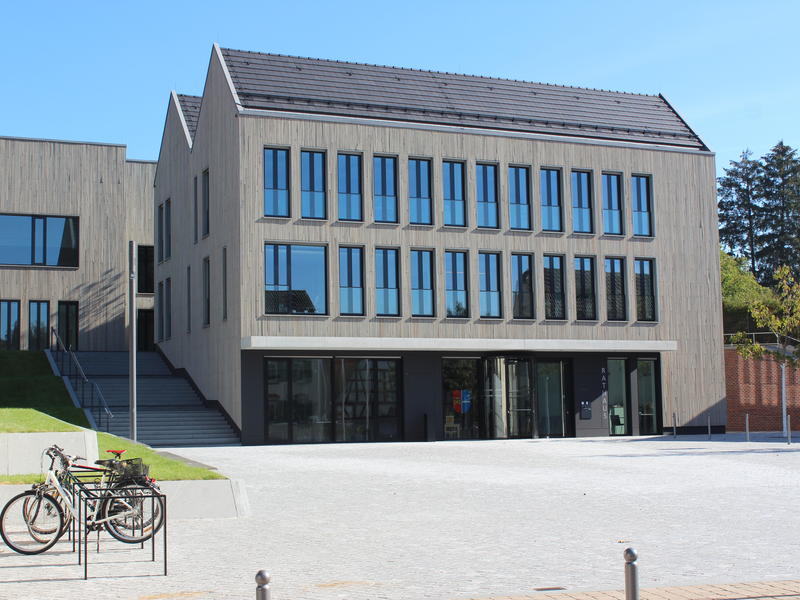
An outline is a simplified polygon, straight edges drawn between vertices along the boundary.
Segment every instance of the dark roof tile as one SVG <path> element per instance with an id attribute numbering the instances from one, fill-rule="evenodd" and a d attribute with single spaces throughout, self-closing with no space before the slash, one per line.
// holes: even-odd
<path id="1" fill-rule="evenodd" d="M 202 101 L 202 97 L 178 94 L 179 103 L 192 140 L 193 140 L 195 135 L 200 108 Z"/>

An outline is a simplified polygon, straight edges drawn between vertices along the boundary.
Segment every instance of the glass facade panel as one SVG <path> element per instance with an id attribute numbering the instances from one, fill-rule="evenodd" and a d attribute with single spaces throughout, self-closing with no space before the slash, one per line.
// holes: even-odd
<path id="1" fill-rule="evenodd" d="M 265 148 L 264 153 L 264 167 L 265 171 L 264 192 L 264 216 L 289 217 L 289 191 L 288 187 L 289 181 L 289 151 L 285 149 L 275 149 Z"/>
<path id="2" fill-rule="evenodd" d="M 210 260 L 207 258 L 203 260 L 203 282 L 202 280 L 203 288 L 203 326 L 207 326 L 210 325 Z"/>
<path id="3" fill-rule="evenodd" d="M 33 254 L 32 263 L 35 265 L 45 265 L 45 217 L 33 217 Z"/>
<path id="4" fill-rule="evenodd" d="M 78 219 L 73 217 L 50 217 L 23 215 L 0 215 L 0 264 L 11 265 L 32 265 L 70 267 L 78 267 Z"/>
<path id="5" fill-rule="evenodd" d="M 154 293 L 154 247 L 139 245 L 137 248 L 138 261 L 137 259 L 137 293 L 150 294 Z"/>
<path id="6" fill-rule="evenodd" d="M 636 294 L 637 306 L 637 319 L 641 321 L 654 321 L 656 318 L 656 306 L 654 290 L 654 261 L 650 259 L 636 259 L 634 263 L 635 267 Z"/>
<path id="7" fill-rule="evenodd" d="M 532 364 L 530 360 L 508 358 L 506 361 L 508 389 L 508 417 L 507 421 L 508 427 L 508 438 L 529 438 L 533 436 L 533 408 L 532 404 L 533 390 Z"/>
<path id="8" fill-rule="evenodd" d="M 28 350 L 44 350 L 50 348 L 49 301 L 30 301 L 29 305 Z"/>
<path id="9" fill-rule="evenodd" d="M 584 172 L 572 172 L 572 198 L 573 230 L 577 233 L 593 233 L 592 215 L 591 184 L 590 173 Z"/>
<path id="10" fill-rule="evenodd" d="M 433 252 L 425 250 L 412 250 L 410 254 L 411 256 L 411 280 L 412 302 L 412 316 L 434 316 L 434 306 L 433 267 L 432 263 L 433 257 Z"/>
<path id="11" fill-rule="evenodd" d="M 430 185 L 430 161 L 421 159 L 409 159 L 409 215 L 411 224 L 432 224 L 432 219 Z"/>
<path id="12" fill-rule="evenodd" d="M 513 318 L 526 319 L 534 319 L 534 313 L 533 276 L 532 266 L 533 262 L 532 255 L 524 254 L 512 254 L 511 275 L 513 314 Z"/>
<path id="13" fill-rule="evenodd" d="M 265 313 L 327 314 L 327 276 L 325 247 L 293 245 L 265 244 Z"/>
<path id="14" fill-rule="evenodd" d="M 307 218 L 326 219 L 325 168 L 325 154 L 320 152 L 303 151 L 301 155 L 301 217 Z"/>
<path id="15" fill-rule="evenodd" d="M 575 273 L 576 301 L 576 316 L 578 320 L 595 320 L 597 316 L 595 284 L 594 265 L 594 259 L 587 257 L 577 257 L 574 259 Z"/>
<path id="16" fill-rule="evenodd" d="M 626 320 L 625 291 L 624 259 L 620 258 L 606 258 L 605 262 L 607 301 L 607 316 L 608 320 Z"/>
<path id="17" fill-rule="evenodd" d="M 392 360 L 355 358 L 335 358 L 335 403 L 336 441 L 348 442 L 367 441 L 390 441 L 399 440 L 401 431 L 398 379 L 398 361 Z"/>
<path id="18" fill-rule="evenodd" d="M 497 176 L 497 167 L 494 165 L 482 165 L 478 164 L 476 168 L 477 204 L 477 211 L 478 227 L 493 228 L 498 228 Z"/>
<path id="19" fill-rule="evenodd" d="M 59 301 L 58 306 L 58 334 L 66 350 L 71 350 L 75 351 L 79 350 L 78 338 L 79 330 L 79 303 L 75 301 Z"/>
<path id="20" fill-rule="evenodd" d="M 171 200 L 167 200 L 164 206 L 165 210 L 164 221 L 165 230 L 164 234 L 165 254 L 165 259 L 169 259 L 171 256 L 171 220 L 172 222 Z"/>
<path id="21" fill-rule="evenodd" d="M 633 222 L 634 236 L 652 236 L 649 177 L 641 176 L 632 176 L 632 183 Z"/>
<path id="22" fill-rule="evenodd" d="M 509 199 L 510 203 L 509 212 L 509 225 L 511 229 L 529 230 L 531 227 L 530 219 L 529 184 L 529 169 L 525 167 L 509 167 Z"/>
<path id="23" fill-rule="evenodd" d="M 20 350 L 20 316 L 19 301 L 13 300 L 0 300 L 0 350 Z"/>
<path id="24" fill-rule="evenodd" d="M 607 382 L 608 391 L 609 419 L 609 429 L 610 435 L 628 435 L 627 402 L 626 367 L 626 359 L 609 359 L 607 362 L 608 381 Z"/>
<path id="25" fill-rule="evenodd" d="M 289 420 L 291 413 L 290 399 L 291 395 L 289 371 L 290 359 L 278 359 L 266 361 L 267 380 L 266 389 L 267 396 L 266 403 L 265 425 L 267 441 L 271 443 L 288 443 L 290 439 Z"/>
<path id="26" fill-rule="evenodd" d="M 164 205 L 162 204 L 158 206 L 157 213 L 157 224 L 158 236 L 157 240 L 158 254 L 158 262 L 161 263 L 164 259 Z"/>
<path id="27" fill-rule="evenodd" d="M 167 339 L 171 338 L 171 330 L 172 326 L 171 309 L 172 285 L 171 278 L 168 278 L 165 282 L 165 293 L 163 309 L 164 313 L 164 337 Z"/>
<path id="28" fill-rule="evenodd" d="M 343 315 L 363 315 L 362 255 L 362 248 L 340 247 L 339 252 L 340 311 Z"/>
<path id="29" fill-rule="evenodd" d="M 469 317 L 469 308 L 467 288 L 467 254 L 464 252 L 445 252 L 446 290 L 446 310 L 447 317 Z"/>
<path id="30" fill-rule="evenodd" d="M 544 273 L 545 319 L 566 319 L 566 312 L 564 292 L 563 258 L 559 256 L 544 256 Z"/>
<path id="31" fill-rule="evenodd" d="M 562 231 L 561 216 L 561 195 L 559 171 L 550 169 L 541 169 L 541 176 L 542 231 Z"/>
<path id="32" fill-rule="evenodd" d="M 156 308 L 158 316 L 157 327 L 157 341 L 164 341 L 164 319 L 165 315 L 164 296 L 164 282 L 158 282 L 158 289 L 156 301 Z"/>
<path id="33" fill-rule="evenodd" d="M 474 359 L 442 359 L 442 366 L 444 431 L 445 439 L 465 439 L 482 437 L 481 426 L 481 410 L 479 406 L 479 361 Z"/>
<path id="34" fill-rule="evenodd" d="M 536 366 L 537 379 L 536 383 L 538 436 L 543 438 L 556 437 L 564 437 L 566 431 L 563 386 L 563 367 L 561 362 L 538 362 Z"/>
<path id="35" fill-rule="evenodd" d="M 374 181 L 374 219 L 378 222 L 384 222 L 397 223 L 396 173 L 396 162 L 395 158 L 389 157 L 381 157 L 375 156 L 373 159 Z"/>
<path id="36" fill-rule="evenodd" d="M 202 236 L 204 237 L 210 234 L 210 179 L 209 170 L 202 171 Z"/>
<path id="37" fill-rule="evenodd" d="M 657 363 L 653 360 L 637 360 L 637 378 L 639 421 L 639 431 L 640 435 L 656 435 L 658 426 L 657 423 L 657 404 L 655 371 Z"/>
<path id="38" fill-rule="evenodd" d="M 622 220 L 622 201 L 620 185 L 621 176 L 613 174 L 602 174 L 603 201 L 603 218 L 604 234 L 623 235 Z"/>
<path id="39" fill-rule="evenodd" d="M 358 221 L 362 220 L 361 168 L 361 157 L 357 155 L 349 155 L 339 154 L 338 159 L 338 218 L 341 220 Z"/>
<path id="40" fill-rule="evenodd" d="M 398 250 L 377 248 L 376 253 L 376 311 L 378 316 L 399 316 L 398 257 Z"/>
<path id="41" fill-rule="evenodd" d="M 446 162 L 443 163 L 443 188 L 444 210 L 444 224 L 452 226 L 466 226 L 466 210 L 464 193 L 463 174 L 463 164 L 458 162 Z"/>
<path id="42" fill-rule="evenodd" d="M 480 280 L 480 315 L 483 317 L 501 317 L 502 302 L 501 287 L 500 255 L 491 253 L 479 253 Z"/>

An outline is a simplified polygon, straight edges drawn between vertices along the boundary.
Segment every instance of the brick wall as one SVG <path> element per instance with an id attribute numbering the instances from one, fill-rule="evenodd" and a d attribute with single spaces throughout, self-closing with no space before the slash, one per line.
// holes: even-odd
<path id="1" fill-rule="evenodd" d="M 745 360 L 733 349 L 725 349 L 725 373 L 727 397 L 728 431 L 745 431 L 745 414 L 749 414 L 749 423 L 750 431 L 782 431 L 781 413 L 781 369 L 779 365 L 770 360 Z M 800 373 L 787 367 L 786 378 L 787 414 L 792 416 L 792 431 L 800 430 Z"/>

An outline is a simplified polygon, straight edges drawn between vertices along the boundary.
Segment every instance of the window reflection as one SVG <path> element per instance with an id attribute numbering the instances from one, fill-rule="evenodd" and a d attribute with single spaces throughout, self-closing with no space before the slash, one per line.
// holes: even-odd
<path id="1" fill-rule="evenodd" d="M 78 219 L 74 217 L 56 217 L 17 215 L 0 215 L 0 264 L 11 265 L 33 265 L 71 267 L 78 267 Z"/>
<path id="2" fill-rule="evenodd" d="M 312 246 L 265 244 L 265 313 L 327 314 L 327 293 L 326 252 L 324 247 Z"/>

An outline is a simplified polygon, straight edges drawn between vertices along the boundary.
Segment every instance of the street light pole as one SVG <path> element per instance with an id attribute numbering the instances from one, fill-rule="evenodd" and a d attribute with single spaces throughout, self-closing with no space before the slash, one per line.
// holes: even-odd
<path id="1" fill-rule="evenodd" d="M 129 436 L 131 440 L 136 441 L 137 437 L 137 415 L 136 362 L 136 333 L 137 329 L 136 294 L 136 263 L 137 245 L 135 241 L 129 241 L 129 347 L 129 409 L 130 415 L 129 430 Z"/>

